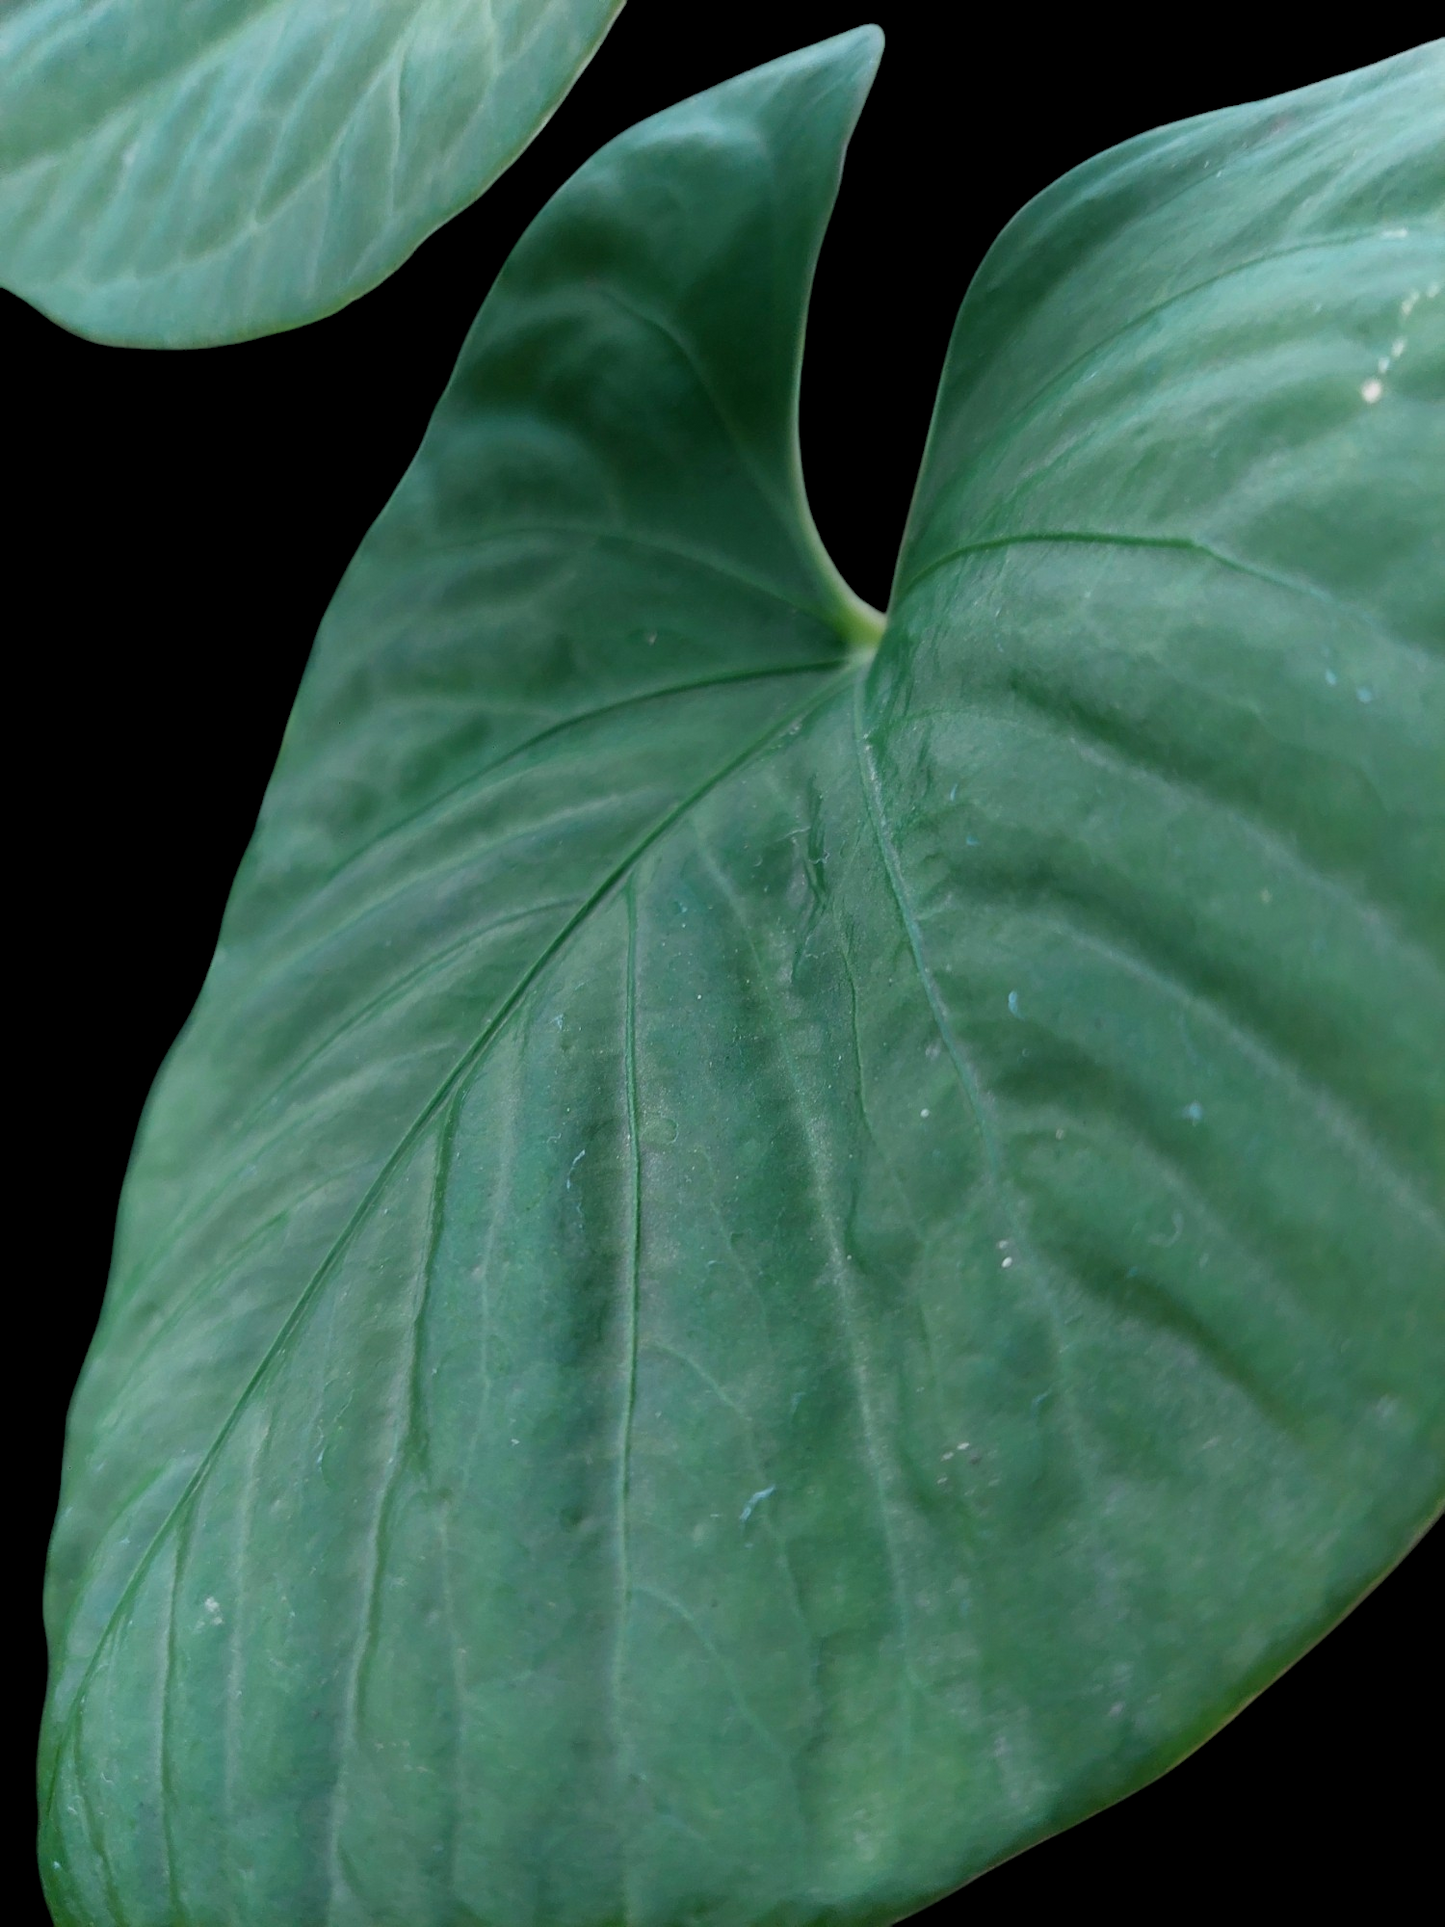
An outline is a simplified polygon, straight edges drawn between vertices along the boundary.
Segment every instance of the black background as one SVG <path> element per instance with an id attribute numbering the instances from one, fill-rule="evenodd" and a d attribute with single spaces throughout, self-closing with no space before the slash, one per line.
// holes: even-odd
<path id="1" fill-rule="evenodd" d="M 28 1536 L 12 1546 L 19 1597 L 32 1601 L 55 1497 L 64 1409 L 99 1307 L 117 1193 L 146 1089 L 198 989 L 316 625 L 344 566 L 412 455 L 479 301 L 527 220 L 593 149 L 638 118 L 742 69 L 873 17 L 890 43 L 856 142 L 817 281 L 804 382 L 802 440 L 815 517 L 837 562 L 863 596 L 882 606 L 951 321 L 980 255 L 1016 208 L 1068 167 L 1152 125 L 1276 92 L 1387 56 L 1439 30 L 1422 8 L 1282 13 L 1308 30 L 1273 28 L 1263 9 L 1156 9 L 1147 33 L 1106 8 L 1077 9 L 1063 25 L 1022 8 L 973 11 L 944 4 L 736 0 L 724 9 L 632 0 L 599 55 L 529 152 L 479 203 L 432 238 L 383 286 L 324 323 L 240 347 L 168 355 L 100 347 L 68 335 L 10 296 L 0 295 L 11 758 L 21 773 L 10 823 L 21 922 L 10 944 L 20 973 L 13 1127 L 21 1144 L 10 1222 L 41 1230 L 11 1289 L 36 1322 L 12 1357 L 21 1443 L 13 1462 Z M 1006 1865 L 927 1918 L 958 1911 L 979 1927 L 1051 1906 L 1106 1908 L 1129 1920 L 1228 1905 L 1387 1919 L 1420 1905 L 1433 1881 L 1440 1812 L 1439 1530 L 1329 1638 L 1201 1752 L 1124 1804 Z M 7 1728 L 24 1764 L 43 1689 L 44 1652 L 33 1610 L 17 1631 L 21 1687 Z M 6 1918 L 46 1920 L 30 1870 L 29 1811 L 23 1799 Z"/>

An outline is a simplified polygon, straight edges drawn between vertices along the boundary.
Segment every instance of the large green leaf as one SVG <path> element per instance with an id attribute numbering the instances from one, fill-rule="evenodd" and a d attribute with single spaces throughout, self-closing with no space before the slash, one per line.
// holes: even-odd
<path id="1" fill-rule="evenodd" d="M 0 18 L 0 281 L 72 330 L 110 342 L 171 348 L 235 340 L 296 326 L 340 307 L 386 277 L 432 230 L 480 194 L 532 138 L 603 37 L 623 0 L 12 0 Z"/>
<path id="2" fill-rule="evenodd" d="M 533 1927 L 889 1920 L 1162 1771 L 1329 1626 L 1426 1526 L 1445 1493 L 1445 907 L 1442 903 L 1445 66 L 1441 49 L 1139 139 L 1065 178 L 1005 232 L 964 303 L 884 639 L 819 551 L 800 486 L 794 411 L 805 296 L 845 142 L 878 51 L 866 30 L 750 74 L 632 130 L 585 167 L 529 231 L 483 310 L 416 462 L 354 561 L 323 627 L 204 993 L 148 1108 L 125 1197 L 113 1284 L 75 1407 L 48 1606 L 57 1657 L 43 1765 L 45 1870 L 66 1926 Z"/>

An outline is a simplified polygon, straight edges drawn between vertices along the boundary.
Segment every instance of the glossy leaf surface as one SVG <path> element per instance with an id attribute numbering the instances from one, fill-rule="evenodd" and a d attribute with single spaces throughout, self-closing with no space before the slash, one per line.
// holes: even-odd
<path id="1" fill-rule="evenodd" d="M 417 460 L 359 552 L 324 623 L 200 1005 L 156 1085 L 127 1187 L 110 1296 L 76 1404 L 48 1598 L 57 1662 L 43 1766 L 44 1856 L 58 1921 L 130 1927 L 888 1921 L 1145 1781 L 1200 1741 L 1334 1621 L 1424 1530 L 1445 1491 L 1445 912 L 1442 877 L 1445 152 L 1441 50 L 1141 138 L 1065 178 L 1005 231 L 963 304 L 883 640 L 821 553 L 801 495 L 794 411 L 806 287 L 878 40 L 865 30 L 750 74 L 636 128 L 582 169 L 525 237 L 480 316 Z"/>
<path id="2" fill-rule="evenodd" d="M 383 279 L 435 228 L 483 191 L 533 137 L 604 36 L 622 0 L 131 0 L 19 0 L 0 14 L 0 281 L 76 333 L 131 346 L 186 347 L 246 338 L 296 326 L 339 308 Z"/>

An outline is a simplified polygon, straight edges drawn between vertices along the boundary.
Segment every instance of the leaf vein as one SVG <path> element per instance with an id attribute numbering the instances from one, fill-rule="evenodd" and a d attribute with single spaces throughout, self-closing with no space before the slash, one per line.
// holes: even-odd
<path id="1" fill-rule="evenodd" d="M 1056 529 L 1020 531 L 995 537 L 980 538 L 952 546 L 927 563 L 912 576 L 901 593 L 910 593 L 931 575 L 968 556 L 1019 546 L 1067 544 L 1113 546 L 1188 554 L 1212 562 L 1226 570 L 1311 599 L 1346 616 L 1390 644 L 1433 668 L 1439 665 L 1435 655 L 1421 645 L 1386 628 L 1379 620 L 1320 585 L 1247 562 L 1194 538 L 1185 536 L 1146 536 L 1120 531 Z"/>

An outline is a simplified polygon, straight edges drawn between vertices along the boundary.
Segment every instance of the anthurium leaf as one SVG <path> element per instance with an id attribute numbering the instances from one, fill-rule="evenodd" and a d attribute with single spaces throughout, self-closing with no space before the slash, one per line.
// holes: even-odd
<path id="1" fill-rule="evenodd" d="M 151 0 L 15 0 L 0 17 L 0 281 L 70 329 L 112 343 L 172 348 L 231 341 L 293 327 L 337 309 L 388 276 L 432 230 L 479 195 L 531 140 L 607 32 L 622 0 Z"/>
<path id="2" fill-rule="evenodd" d="M 1445 1493 L 1445 909 L 1442 899 L 1445 66 L 1440 49 L 1139 139 L 1069 176 L 1019 216 L 983 265 L 961 313 L 884 637 L 822 556 L 800 490 L 794 411 L 806 287 L 878 36 L 865 30 L 756 71 L 634 129 L 582 170 L 526 235 L 481 314 L 418 458 L 352 564 L 323 627 L 202 999 L 156 1086 L 127 1185 L 110 1296 L 75 1405 L 48 1605 L 56 1662 L 43 1765 L 45 1866 L 58 1922 L 144 1925 L 886 1922 L 1147 1780 L 1204 1738 L 1347 1609 L 1429 1523 Z"/>

